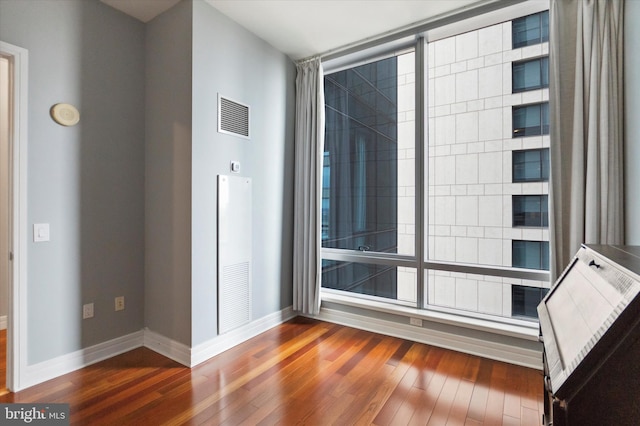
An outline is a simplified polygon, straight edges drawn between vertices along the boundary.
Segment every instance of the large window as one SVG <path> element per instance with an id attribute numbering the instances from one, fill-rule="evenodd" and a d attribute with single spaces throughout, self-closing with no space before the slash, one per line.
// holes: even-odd
<path id="1" fill-rule="evenodd" d="M 323 187 L 322 248 L 378 254 L 413 255 L 415 250 L 415 174 L 414 101 L 414 52 L 402 54 L 325 75 L 325 147 L 323 171 Z M 412 293 L 415 304 L 415 278 L 409 279 L 399 266 L 333 261 L 323 266 L 323 287 L 396 300 Z"/>
<path id="2" fill-rule="evenodd" d="M 549 270 L 549 248 L 548 241 L 528 241 L 514 240 L 512 243 L 512 266 L 518 268 L 545 270 Z"/>
<path id="3" fill-rule="evenodd" d="M 537 310 L 537 306 L 548 291 L 548 289 L 515 285 L 512 288 L 512 312 L 514 317 L 538 318 Z"/>
<path id="4" fill-rule="evenodd" d="M 512 200 L 513 204 L 513 227 L 548 227 L 548 195 L 514 195 Z"/>
<path id="5" fill-rule="evenodd" d="M 549 133 L 549 113 L 548 102 L 543 103 L 519 106 L 515 106 L 512 108 L 513 130 L 513 137 L 521 137 L 543 135 Z"/>
<path id="6" fill-rule="evenodd" d="M 543 57 L 529 60 L 514 62 L 512 65 L 512 77 L 513 93 L 544 88 L 549 87 L 548 70 L 548 57 Z"/>
<path id="7" fill-rule="evenodd" d="M 549 177 L 549 148 L 537 149 L 513 151 L 512 157 L 513 169 L 513 182 L 539 182 L 548 181 Z"/>
<path id="8" fill-rule="evenodd" d="M 368 301 L 401 304 L 427 310 L 521 324 L 521 318 L 533 318 L 528 310 L 535 299 L 527 288 L 548 288 L 548 191 L 549 165 L 547 44 L 543 42 L 538 30 L 537 46 L 530 38 L 528 48 L 513 48 L 512 34 L 521 39 L 522 26 L 534 34 L 533 17 L 519 23 L 518 8 L 510 8 L 509 12 L 469 30 L 468 26 L 429 32 L 415 50 L 389 54 L 407 46 L 385 50 L 378 59 L 359 57 L 351 68 L 343 62 L 325 73 L 326 127 L 323 185 L 323 294 Z M 520 297 L 516 285 L 526 290 L 526 307 L 513 299 Z M 523 14 L 539 11 L 540 6 L 528 1 Z M 538 29 L 545 27 L 542 16 L 537 14 Z"/>
<path id="9" fill-rule="evenodd" d="M 513 48 L 515 48 L 548 42 L 549 38 L 549 14 L 547 10 L 543 12 L 534 14 L 513 20 L 512 27 L 512 40 Z"/>

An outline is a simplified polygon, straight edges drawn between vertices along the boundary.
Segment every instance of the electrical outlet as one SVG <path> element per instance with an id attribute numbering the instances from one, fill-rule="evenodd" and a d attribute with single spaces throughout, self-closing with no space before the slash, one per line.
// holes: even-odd
<path id="1" fill-rule="evenodd" d="M 115 311 L 120 311 L 125 309 L 125 300 L 124 296 L 120 296 L 115 298 Z"/>
<path id="2" fill-rule="evenodd" d="M 410 325 L 418 326 L 422 326 L 423 324 L 423 323 L 422 319 L 418 318 L 411 318 L 411 316 L 409 320 Z"/>
<path id="3" fill-rule="evenodd" d="M 83 304 L 83 319 L 86 319 L 94 317 L 94 305 L 93 303 Z"/>

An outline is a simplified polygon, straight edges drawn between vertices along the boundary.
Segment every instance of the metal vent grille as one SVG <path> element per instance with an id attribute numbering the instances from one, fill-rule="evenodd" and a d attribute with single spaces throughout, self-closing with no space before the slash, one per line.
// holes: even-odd
<path id="1" fill-rule="evenodd" d="M 246 262 L 238 264 L 223 266 L 222 281 L 219 287 L 219 333 L 221 334 L 248 323 L 250 320 L 250 262 Z"/>
<path id="2" fill-rule="evenodd" d="M 224 133 L 249 139 L 249 106 L 242 104 L 219 95 L 218 98 L 218 110 L 219 114 L 218 119 L 218 131 Z"/>

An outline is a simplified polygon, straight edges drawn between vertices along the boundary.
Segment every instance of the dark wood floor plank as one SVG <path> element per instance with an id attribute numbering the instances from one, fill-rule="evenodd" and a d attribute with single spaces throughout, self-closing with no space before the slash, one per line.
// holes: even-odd
<path id="1" fill-rule="evenodd" d="M 276 425 L 302 424 L 315 425 L 335 424 L 362 425 L 488 425 L 493 424 L 538 425 L 542 414 L 542 380 L 540 372 L 404 340 L 305 318 L 295 318 L 227 351 L 196 367 L 189 369 L 146 348 L 140 348 L 38 385 L 18 393 L 0 392 L 0 402 L 57 402 L 70 403 L 71 425 Z M 3 356 L 0 360 L 0 374 L 7 366 Z M 0 330 L 0 349 L 6 338 Z"/>

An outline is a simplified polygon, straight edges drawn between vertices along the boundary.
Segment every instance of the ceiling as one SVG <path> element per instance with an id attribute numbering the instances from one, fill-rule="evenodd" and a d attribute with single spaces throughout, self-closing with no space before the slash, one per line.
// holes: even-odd
<path id="1" fill-rule="evenodd" d="M 409 25 L 421 22 L 438 15 L 478 2 L 479 0 L 272 0 L 204 0 L 224 14 L 295 60 L 331 51 L 338 48 L 384 34 Z M 181 0 L 100 0 L 103 2 L 146 23 Z"/>

